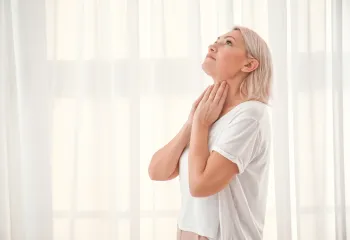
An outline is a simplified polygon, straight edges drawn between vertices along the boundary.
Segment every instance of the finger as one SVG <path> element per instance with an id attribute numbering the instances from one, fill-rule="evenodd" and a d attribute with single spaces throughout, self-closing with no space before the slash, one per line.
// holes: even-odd
<path id="1" fill-rule="evenodd" d="M 226 82 L 222 82 L 220 85 L 220 86 L 217 92 L 213 101 L 213 102 L 218 104 L 219 103 L 226 88 L 226 84 L 227 86 Z"/>
<path id="2" fill-rule="evenodd" d="M 207 90 L 210 86 L 207 86 L 207 87 L 195 101 L 192 105 L 192 111 L 195 111 L 196 110 L 204 95 Z"/>
<path id="3" fill-rule="evenodd" d="M 214 85 L 211 85 L 206 91 L 202 99 L 202 101 L 207 101 L 209 97 Z"/>
<path id="4" fill-rule="evenodd" d="M 230 85 L 226 84 L 225 89 L 221 98 L 219 102 L 219 107 L 220 107 L 222 108 L 226 100 L 228 94 L 229 86 Z"/>
<path id="5" fill-rule="evenodd" d="M 202 99 L 204 95 L 210 86 L 207 86 L 207 87 L 201 94 L 197 99 L 198 100 L 196 100 L 194 105 L 197 106 Z"/>
<path id="6" fill-rule="evenodd" d="M 220 86 L 220 83 L 216 83 L 212 91 L 211 92 L 208 100 L 211 101 L 213 101 L 218 90 Z"/>

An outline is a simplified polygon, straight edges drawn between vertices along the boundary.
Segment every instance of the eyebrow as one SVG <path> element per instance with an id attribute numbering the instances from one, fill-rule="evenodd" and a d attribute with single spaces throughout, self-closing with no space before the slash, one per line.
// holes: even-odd
<path id="1" fill-rule="evenodd" d="M 225 36 L 224 39 L 229 38 L 233 38 L 235 42 L 236 40 L 233 36 L 229 35 L 227 36 Z M 219 37 L 216 39 L 219 40 L 221 38 Z"/>

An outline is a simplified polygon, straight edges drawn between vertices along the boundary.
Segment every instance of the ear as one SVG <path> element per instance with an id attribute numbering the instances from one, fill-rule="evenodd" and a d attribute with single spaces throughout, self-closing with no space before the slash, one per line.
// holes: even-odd
<path id="1" fill-rule="evenodd" d="M 248 59 L 247 64 L 245 64 L 243 68 L 240 70 L 243 72 L 249 73 L 253 71 L 258 68 L 259 64 L 259 63 L 256 59 L 250 58 L 252 59 Z"/>

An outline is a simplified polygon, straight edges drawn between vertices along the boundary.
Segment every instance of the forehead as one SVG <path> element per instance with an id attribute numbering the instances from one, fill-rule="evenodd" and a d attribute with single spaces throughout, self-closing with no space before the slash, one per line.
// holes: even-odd
<path id="1" fill-rule="evenodd" d="M 230 36 L 234 38 L 237 44 L 244 45 L 244 41 L 240 30 L 233 30 L 231 31 L 226 33 L 221 36 L 220 37 L 220 38 L 224 38 L 228 36 Z"/>

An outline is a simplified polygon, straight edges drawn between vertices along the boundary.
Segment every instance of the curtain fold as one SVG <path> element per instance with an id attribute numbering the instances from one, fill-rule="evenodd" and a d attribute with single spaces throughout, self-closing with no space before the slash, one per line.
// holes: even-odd
<path id="1" fill-rule="evenodd" d="M 274 69 L 273 104 L 272 108 L 273 142 L 273 149 L 274 173 L 276 209 L 276 222 L 278 239 L 292 239 L 291 207 L 290 176 L 290 163 L 292 160 L 290 157 L 290 132 L 286 129 L 289 129 L 290 102 L 289 91 L 289 84 L 290 80 L 287 72 L 288 68 L 288 55 L 287 51 L 288 41 L 287 31 L 288 25 L 286 16 L 287 14 L 287 1 L 268 0 L 267 4 L 268 20 L 268 39 L 270 48 L 273 58 Z"/>
<path id="2" fill-rule="evenodd" d="M 46 55 L 45 34 L 45 1 L 38 1 L 34 6 L 23 1 L 2 1 L 2 49 L 1 53 L 3 61 L 1 70 L 3 73 L 1 81 L 2 95 L 2 137 L 3 143 L 1 147 L 3 153 L 1 157 L 2 170 L 1 174 L 5 191 L 1 191 L 1 198 L 5 204 L 0 204 L 6 214 L 2 214 L 6 219 L 1 231 L 7 238 L 14 239 L 52 239 L 51 172 L 50 154 L 51 142 L 51 115 L 49 111 L 52 107 L 52 91 Z"/>
<path id="3" fill-rule="evenodd" d="M 155 240 L 175 238 L 177 213 L 180 206 L 178 181 L 152 182 L 148 179 L 147 167 L 154 152 L 169 141 L 179 130 L 187 117 L 193 102 L 211 80 L 200 68 L 209 44 L 237 24 L 253 28 L 267 41 L 273 55 L 274 71 L 274 83 L 271 115 L 273 135 L 272 159 L 264 239 L 303 240 L 349 240 L 350 222 L 350 148 L 350 49 L 350 0 L 298 0 L 294 1 L 266 0 L 227 0 L 221 1 L 199 0 L 190 1 L 184 0 L 0 0 L 0 240 L 7 240 L 128 240 Z"/>

